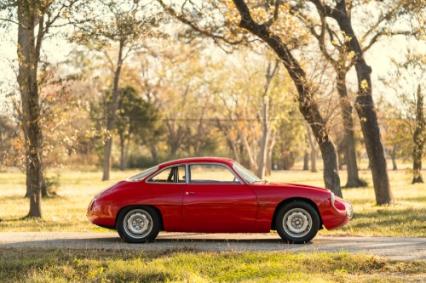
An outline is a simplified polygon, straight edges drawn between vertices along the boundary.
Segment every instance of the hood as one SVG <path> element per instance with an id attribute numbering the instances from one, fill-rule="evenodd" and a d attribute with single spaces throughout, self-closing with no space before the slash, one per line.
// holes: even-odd
<path id="1" fill-rule="evenodd" d="M 284 187 L 288 187 L 304 189 L 309 189 L 319 191 L 325 192 L 323 191 L 329 191 L 328 189 L 321 187 L 314 186 L 302 184 L 286 183 L 270 183 L 267 185 L 271 186 Z"/>

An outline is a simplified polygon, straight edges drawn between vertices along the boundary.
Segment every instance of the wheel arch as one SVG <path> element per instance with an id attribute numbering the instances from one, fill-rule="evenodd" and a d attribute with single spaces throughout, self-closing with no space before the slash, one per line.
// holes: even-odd
<path id="1" fill-rule="evenodd" d="M 127 205 L 119 209 L 115 217 L 114 223 L 114 227 L 118 226 L 117 225 L 117 220 L 119 216 L 123 211 L 127 211 L 131 209 L 140 208 L 150 208 L 154 210 L 158 214 L 160 221 L 160 230 L 163 230 L 163 217 L 160 209 L 153 205 L 139 204 L 135 204 L 137 205 Z"/>
<path id="2" fill-rule="evenodd" d="M 307 203 L 311 205 L 317 211 L 320 221 L 320 229 L 322 229 L 323 225 L 323 223 L 319 209 L 316 203 L 310 199 L 309 198 L 299 197 L 293 197 L 282 200 L 280 203 L 279 202 L 275 209 L 274 212 L 271 223 L 271 230 L 276 230 L 275 224 L 278 211 L 279 211 L 279 209 L 285 205 L 294 201 L 302 201 Z"/>

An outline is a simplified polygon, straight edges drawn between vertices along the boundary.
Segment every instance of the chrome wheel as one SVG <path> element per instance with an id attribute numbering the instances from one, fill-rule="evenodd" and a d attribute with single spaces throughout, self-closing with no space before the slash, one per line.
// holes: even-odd
<path id="1" fill-rule="evenodd" d="M 146 211 L 142 209 L 135 209 L 131 210 L 125 215 L 123 223 L 123 227 L 126 233 L 130 236 L 138 239 L 143 238 L 150 234 L 153 228 L 153 220 L 150 214 Z"/>
<path id="2" fill-rule="evenodd" d="M 312 218 L 309 212 L 302 208 L 294 208 L 287 211 L 284 215 L 282 222 L 283 228 L 286 233 L 290 236 L 296 238 L 300 238 L 304 237 L 309 233 L 312 228 Z"/>

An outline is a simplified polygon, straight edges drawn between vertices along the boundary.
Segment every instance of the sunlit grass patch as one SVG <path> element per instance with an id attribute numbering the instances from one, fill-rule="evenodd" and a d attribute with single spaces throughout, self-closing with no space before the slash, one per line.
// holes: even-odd
<path id="1" fill-rule="evenodd" d="M 352 255 L 345 253 L 304 253 L 300 254 L 276 252 L 223 252 L 219 253 L 211 252 L 169 251 L 160 253 L 156 252 L 107 251 L 95 250 L 85 251 L 59 250 L 0 250 L 0 282 L 14 281 L 29 282 L 178 282 L 328 282 L 352 282 L 356 280 L 360 282 L 387 282 L 414 281 L 420 279 L 425 279 L 426 262 L 422 261 L 403 262 L 363 255 Z"/>

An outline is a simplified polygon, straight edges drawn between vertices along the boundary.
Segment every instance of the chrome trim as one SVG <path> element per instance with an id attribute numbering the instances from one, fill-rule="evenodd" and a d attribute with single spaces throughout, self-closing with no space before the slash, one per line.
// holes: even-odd
<path id="1" fill-rule="evenodd" d="M 189 166 L 186 162 L 185 165 L 185 184 L 189 184 Z"/>
<path id="2" fill-rule="evenodd" d="M 331 205 L 336 211 L 337 209 L 335 206 L 335 195 L 331 190 L 330 193 L 330 199 Z"/>
<path id="3" fill-rule="evenodd" d="M 351 219 L 353 218 L 353 207 L 351 203 L 347 202 L 345 204 L 346 212 L 346 214 L 350 220 Z"/>

